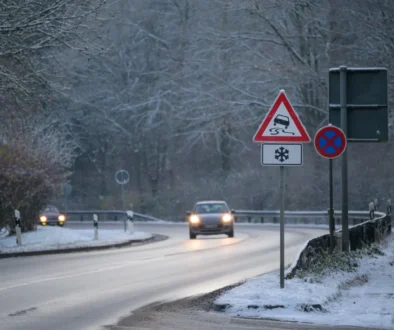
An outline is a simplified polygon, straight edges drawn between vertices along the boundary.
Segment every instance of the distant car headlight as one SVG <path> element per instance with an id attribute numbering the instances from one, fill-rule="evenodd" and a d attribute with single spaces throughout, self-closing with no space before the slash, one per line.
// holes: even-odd
<path id="1" fill-rule="evenodd" d="M 64 222 L 66 219 L 65 215 L 59 215 L 58 218 L 59 221 Z"/>
<path id="2" fill-rule="evenodd" d="M 47 222 L 47 217 L 45 216 L 41 216 L 40 219 L 41 222 Z"/>
<path id="3" fill-rule="evenodd" d="M 200 222 L 200 220 L 198 216 L 196 215 L 191 215 L 190 220 L 191 223 L 195 224 Z"/>
<path id="4" fill-rule="evenodd" d="M 229 222 L 233 220 L 233 218 L 231 214 L 224 214 L 222 217 L 223 222 Z"/>

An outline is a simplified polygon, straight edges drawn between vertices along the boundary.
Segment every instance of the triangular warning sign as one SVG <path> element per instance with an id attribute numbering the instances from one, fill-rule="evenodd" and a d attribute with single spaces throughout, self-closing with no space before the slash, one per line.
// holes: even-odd
<path id="1" fill-rule="evenodd" d="M 260 126 L 253 139 L 254 142 L 310 142 L 311 139 L 304 126 L 301 122 L 297 114 L 291 105 L 284 91 L 281 91 Z"/>

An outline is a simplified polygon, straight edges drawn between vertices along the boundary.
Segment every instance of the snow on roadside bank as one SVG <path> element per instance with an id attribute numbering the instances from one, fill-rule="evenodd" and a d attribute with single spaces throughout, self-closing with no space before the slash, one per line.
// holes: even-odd
<path id="1" fill-rule="evenodd" d="M 116 244 L 125 243 L 132 240 L 141 240 L 151 238 L 153 234 L 141 232 L 136 232 L 131 234 L 126 233 L 122 230 L 107 230 L 103 229 L 99 230 L 99 241 L 94 241 L 94 231 L 91 229 L 72 229 L 57 227 L 44 227 L 38 226 L 37 231 L 25 233 L 22 234 L 22 246 L 17 246 L 15 236 L 0 238 L 0 253 L 30 252 L 35 251 L 43 251 L 47 250 L 76 248 L 87 247 L 93 247 Z"/>
<path id="2" fill-rule="evenodd" d="M 384 255 L 376 253 L 355 259 L 356 266 L 353 272 L 338 271 L 324 275 L 321 279 L 311 276 L 303 278 L 296 277 L 290 280 L 285 280 L 285 289 L 280 289 L 279 282 L 279 272 L 270 273 L 248 280 L 243 284 L 226 292 L 215 301 L 216 304 L 231 305 L 225 312 L 234 316 L 261 318 L 271 318 L 289 321 L 307 322 L 331 325 L 375 327 L 381 329 L 394 329 L 394 237 L 390 236 L 383 244 L 378 246 Z M 315 305 L 314 311 L 306 312 L 305 308 L 306 304 L 310 306 Z M 324 310 L 319 310 L 317 305 L 321 305 Z M 276 306 L 280 308 L 269 309 Z"/>
<path id="3" fill-rule="evenodd" d="M 7 230 L 4 228 L 0 228 L 0 238 L 5 237 L 8 235 L 8 230 Z"/>

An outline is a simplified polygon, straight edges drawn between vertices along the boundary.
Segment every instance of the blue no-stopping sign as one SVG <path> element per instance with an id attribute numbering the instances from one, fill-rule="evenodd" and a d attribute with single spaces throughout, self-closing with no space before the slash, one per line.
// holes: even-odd
<path id="1" fill-rule="evenodd" d="M 329 125 L 322 128 L 316 133 L 314 141 L 315 149 L 322 157 L 331 159 L 336 158 L 342 154 L 345 150 L 347 145 L 347 141 L 346 137 L 344 133 L 341 129 L 333 125 Z"/>

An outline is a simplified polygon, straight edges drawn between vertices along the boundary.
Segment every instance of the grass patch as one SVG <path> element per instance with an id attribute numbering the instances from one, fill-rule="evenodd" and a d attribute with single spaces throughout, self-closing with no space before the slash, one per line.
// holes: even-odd
<path id="1" fill-rule="evenodd" d="M 381 256 L 385 254 L 376 246 L 372 245 L 373 246 L 366 246 L 362 249 L 354 251 L 350 251 L 349 253 L 341 252 L 331 253 L 327 251 L 324 251 L 316 255 L 313 261 L 309 265 L 307 269 L 298 270 L 295 275 L 297 277 L 309 282 L 321 282 L 323 277 L 332 273 L 340 271 L 345 272 L 355 272 L 359 264 L 359 260 L 366 256 L 371 257 Z"/>

